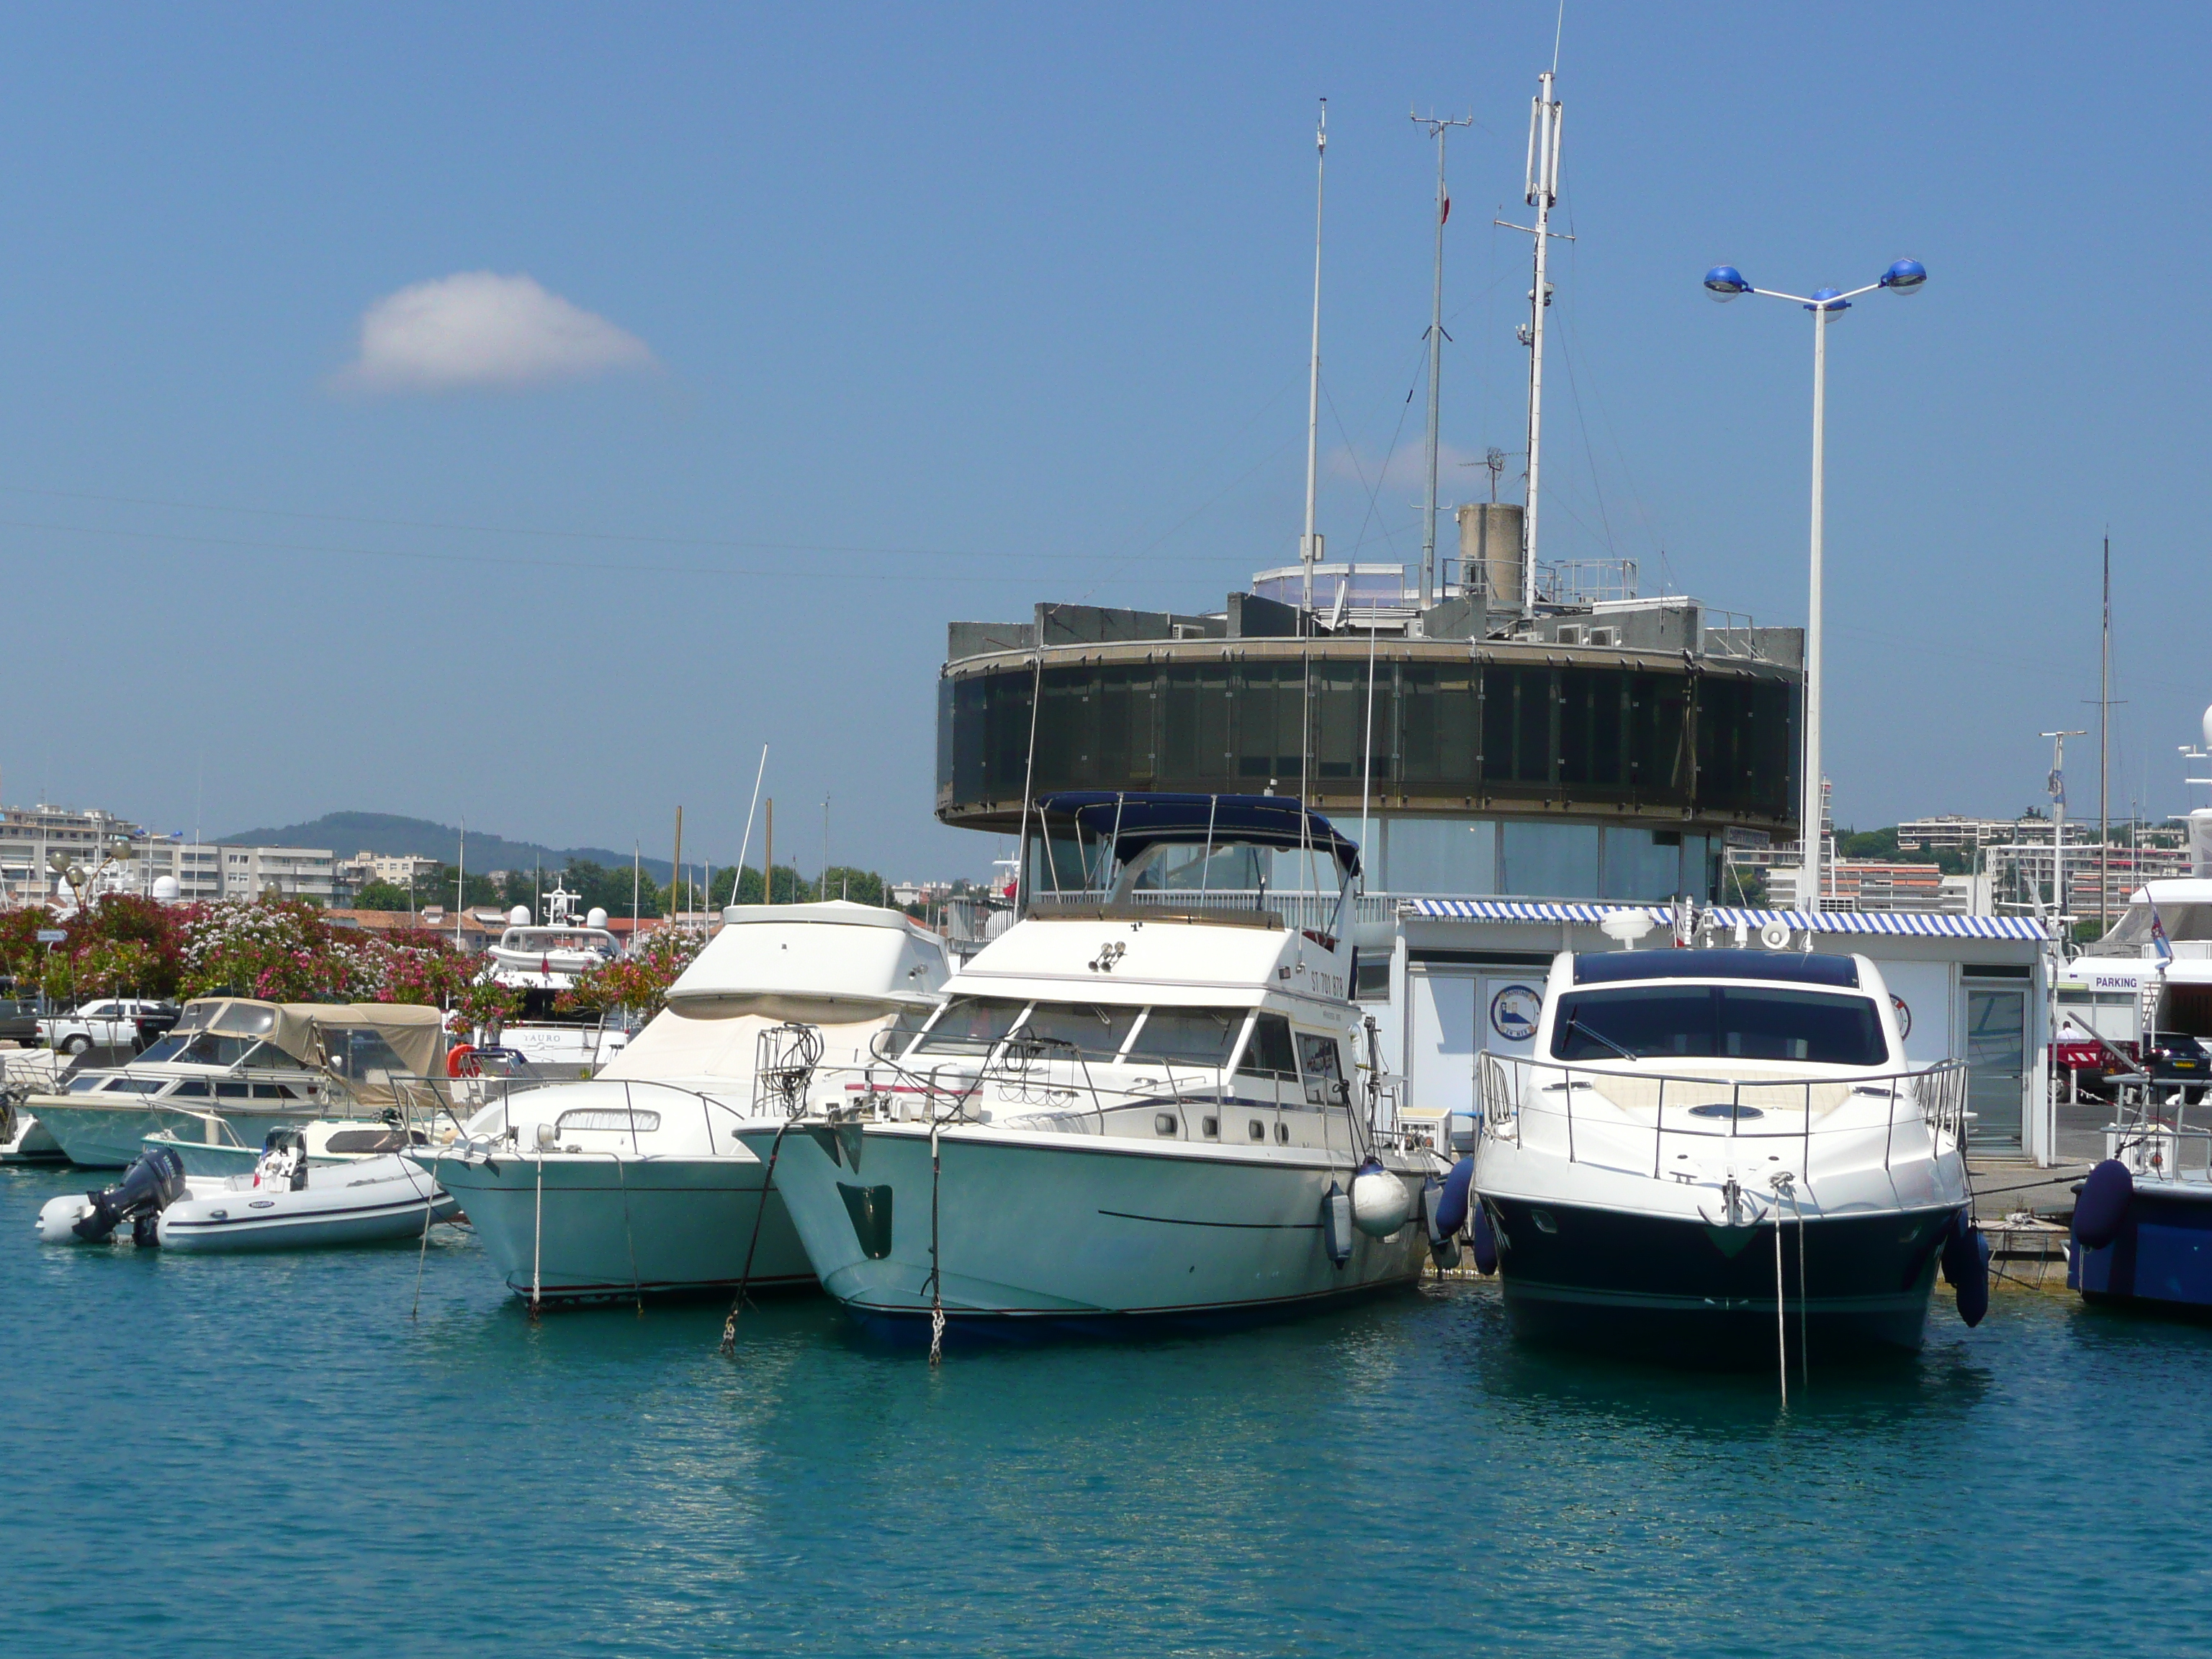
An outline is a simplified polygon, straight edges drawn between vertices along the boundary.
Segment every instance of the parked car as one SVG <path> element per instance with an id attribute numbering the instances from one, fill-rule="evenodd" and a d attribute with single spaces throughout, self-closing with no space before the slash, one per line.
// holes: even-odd
<path id="1" fill-rule="evenodd" d="M 22 1046 L 36 1046 L 40 1041 L 39 1023 L 41 1006 L 35 998 L 0 997 L 0 1041 L 12 1041 Z"/>
<path id="2" fill-rule="evenodd" d="M 72 1054 L 80 1054 L 94 1047 L 135 1048 L 138 1043 L 140 1018 L 166 1017 L 173 1024 L 178 1012 L 175 1004 L 152 999 L 110 998 L 89 1001 L 68 1012 L 38 1019 L 36 1035 L 40 1044 Z"/>

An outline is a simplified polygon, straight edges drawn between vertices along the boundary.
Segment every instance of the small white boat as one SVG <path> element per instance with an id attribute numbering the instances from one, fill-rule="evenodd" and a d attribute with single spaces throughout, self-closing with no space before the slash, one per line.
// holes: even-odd
<path id="1" fill-rule="evenodd" d="M 23 1104 L 33 1090 L 50 1088 L 63 1063 L 63 1057 L 50 1050 L 16 1050 L 0 1054 L 0 1165 L 67 1164 L 69 1157 L 58 1139 Z"/>
<path id="2" fill-rule="evenodd" d="M 64 1194 L 44 1206 L 36 1225 L 44 1242 L 104 1243 L 115 1237 L 123 1220 L 132 1222 L 135 1242 L 173 1250 L 201 1252 L 313 1249 L 416 1239 L 429 1220 L 451 1219 L 459 1205 L 410 1160 L 393 1153 L 311 1166 L 304 1139 L 296 1131 L 276 1130 L 252 1172 L 225 1177 L 186 1177 L 173 1147 L 153 1146 L 113 1188 L 98 1194 Z"/>

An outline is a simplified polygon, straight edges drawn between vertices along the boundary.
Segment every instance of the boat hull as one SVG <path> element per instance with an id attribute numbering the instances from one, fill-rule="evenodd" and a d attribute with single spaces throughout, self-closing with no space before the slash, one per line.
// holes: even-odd
<path id="1" fill-rule="evenodd" d="M 1921 1347 L 1942 1243 L 1961 1206 L 1808 1217 L 1801 1231 L 1786 1215 L 1781 1223 L 1781 1279 L 1778 1291 L 1775 1224 L 1771 1219 L 1738 1228 L 1717 1227 L 1704 1221 L 1488 1194 L 1482 1199 L 1499 1241 L 1501 1284 L 1515 1334 L 1537 1342 L 1620 1352 L 1626 1350 L 1678 1363 L 1727 1367 L 1775 1364 L 1778 1342 L 1786 1341 L 1791 1359 L 1825 1363 Z"/>
<path id="2" fill-rule="evenodd" d="M 194 1183 L 191 1196 L 169 1205 L 161 1213 L 157 1231 L 161 1249 L 183 1252 L 223 1252 L 315 1249 L 417 1239 L 429 1219 L 450 1219 L 459 1206 L 411 1163 L 395 1155 L 317 1170 L 309 1186 L 299 1189 L 240 1188 L 204 1181 Z"/>
<path id="3" fill-rule="evenodd" d="M 2212 1186 L 2137 1180 L 2121 1231 L 2111 1244 L 2094 1249 L 2069 1238 L 2068 1283 L 2092 1302 L 2212 1317 Z"/>
<path id="4" fill-rule="evenodd" d="M 759 1290 L 811 1289 L 815 1275 L 783 1203 L 771 1194 L 763 1211 L 763 1167 L 749 1158 L 643 1158 L 618 1160 L 608 1156 L 447 1153 L 416 1155 L 457 1198 L 509 1290 L 554 1302 L 730 1292 L 746 1277 L 747 1252 L 759 1223 L 750 1284 Z"/>
<path id="5" fill-rule="evenodd" d="M 926 1331 L 939 1291 L 949 1325 L 996 1335 L 1131 1334 L 1146 1327 L 1210 1327 L 1274 1319 L 1401 1287 L 1418 1280 L 1425 1259 L 1425 1237 L 1414 1220 L 1381 1241 L 1354 1231 L 1350 1261 L 1334 1266 L 1325 1240 L 1322 1205 L 1331 1184 L 1349 1185 L 1348 1159 L 1303 1147 L 1265 1160 L 1207 1148 L 1158 1149 L 1124 1139 L 963 1126 L 940 1134 L 936 1180 L 927 1126 L 888 1124 L 840 1133 L 826 1128 L 789 1130 L 777 1150 L 770 1128 L 742 1132 L 756 1158 L 776 1158 L 775 1177 L 824 1288 L 866 1326 L 890 1334 Z M 933 1200 L 936 1252 L 942 1286 L 931 1284 Z M 1422 1175 L 1409 1169 L 1400 1174 L 1417 1195 Z"/>
<path id="6" fill-rule="evenodd" d="M 43 1165 L 66 1164 L 69 1161 L 67 1154 L 46 1125 L 29 1114 L 20 1114 L 14 1119 L 14 1132 L 10 1139 L 0 1144 L 0 1165 Z"/>
<path id="7" fill-rule="evenodd" d="M 32 1104 L 36 1115 L 60 1146 L 70 1164 L 89 1169 L 125 1169 L 141 1155 L 143 1139 L 167 1130 L 178 1141 L 203 1139 L 211 1131 L 206 1112 L 167 1109 L 142 1097 L 112 1097 L 117 1104 L 104 1103 L 108 1096 L 34 1097 Z M 230 1125 L 238 1140 L 258 1146 L 270 1128 L 297 1126 L 328 1112 L 311 1101 L 301 1101 L 282 1112 L 224 1111 L 218 1115 Z"/>

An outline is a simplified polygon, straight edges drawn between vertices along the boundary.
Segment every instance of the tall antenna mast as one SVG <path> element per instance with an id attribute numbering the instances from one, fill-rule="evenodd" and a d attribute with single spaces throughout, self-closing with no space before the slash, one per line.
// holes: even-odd
<path id="1" fill-rule="evenodd" d="M 1446 137 L 1451 127 L 1474 125 L 1473 118 L 1456 119 L 1411 114 L 1409 118 L 1429 128 L 1437 145 L 1437 171 L 1434 271 L 1431 321 L 1429 331 L 1429 381 L 1427 407 L 1426 471 L 1427 483 L 1419 586 L 1419 608 L 1425 612 L 1435 603 L 1436 538 L 1441 346 L 1445 337 L 1441 325 L 1443 229 L 1450 210 L 1445 175 Z"/>
<path id="2" fill-rule="evenodd" d="M 1540 75 L 1540 92 L 1533 100 L 1525 201 L 1536 208 L 1529 347 L 1531 361 L 1528 405 L 1528 468 L 1522 561 L 1522 614 L 1533 614 L 1540 499 L 1541 393 L 1545 315 L 1551 299 L 1547 277 L 1549 214 L 1556 201 L 1562 106 L 1552 94 L 1556 73 L 1549 70 Z"/>
<path id="3" fill-rule="evenodd" d="M 1326 137 L 1326 98 L 1322 99 L 1316 139 L 1316 218 L 1314 277 L 1304 524 L 1300 551 L 1304 574 L 1303 605 L 1307 612 L 1312 611 L 1315 568 L 1321 559 L 1321 542 L 1316 529 L 1318 392 L 1320 357 L 1320 316 Z"/>

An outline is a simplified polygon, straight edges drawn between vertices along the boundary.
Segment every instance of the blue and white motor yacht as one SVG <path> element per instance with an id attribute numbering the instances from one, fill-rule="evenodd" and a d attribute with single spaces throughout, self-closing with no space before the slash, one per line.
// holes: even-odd
<path id="1" fill-rule="evenodd" d="M 1972 1227 L 1964 1140 L 1965 1069 L 1957 1063 L 1908 1070 L 1895 1010 L 1878 969 L 1866 957 L 1723 948 L 1560 954 L 1549 972 L 1532 1058 L 1480 1057 L 1481 1126 L 1474 1162 L 1479 1262 L 1493 1246 L 1510 1320 L 1519 1334 L 1614 1352 L 1632 1348 L 1699 1364 L 1832 1358 L 1868 1348 L 1917 1348 L 1939 1264 L 1961 1289 L 1961 1310 L 1972 1321 L 1984 1263 Z"/>

